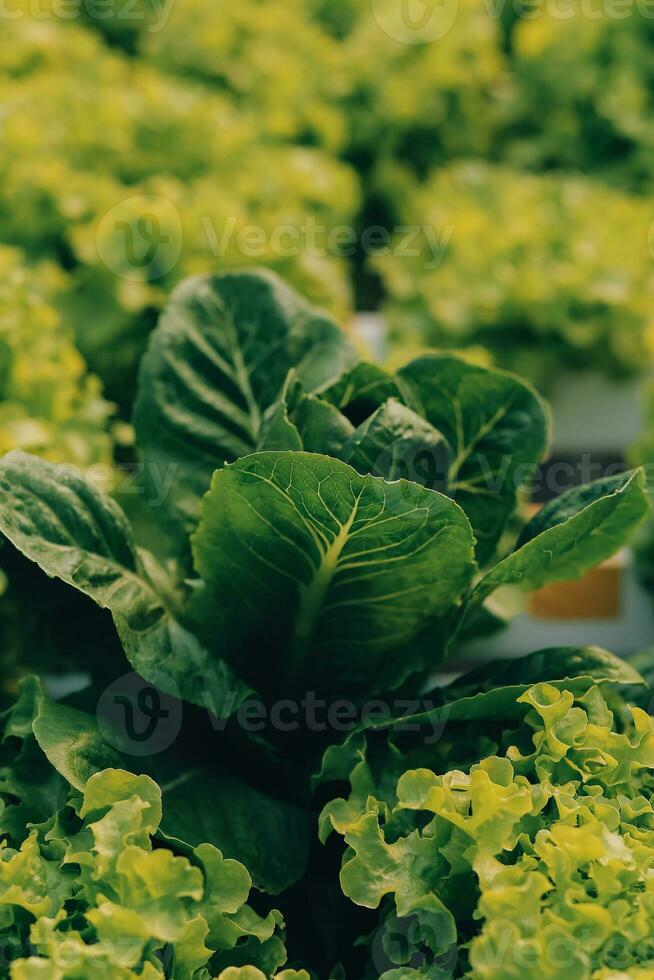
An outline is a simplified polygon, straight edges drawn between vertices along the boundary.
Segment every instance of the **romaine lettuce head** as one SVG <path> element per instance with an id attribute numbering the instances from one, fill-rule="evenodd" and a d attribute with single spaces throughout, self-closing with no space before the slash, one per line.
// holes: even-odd
<path id="1" fill-rule="evenodd" d="M 525 590 L 576 578 L 623 546 L 648 509 L 642 472 L 627 473 L 565 493 L 525 526 L 515 549 L 494 565 L 520 497 L 548 443 L 547 409 L 531 387 L 508 373 L 481 368 L 449 355 L 427 354 L 391 374 L 358 358 L 344 331 L 270 273 L 249 271 L 188 280 L 173 295 L 144 357 L 134 420 L 144 479 L 117 497 L 133 513 L 134 489 L 140 491 L 140 517 L 133 526 L 118 502 L 92 488 L 77 474 L 13 452 L 0 461 L 0 531 L 29 559 L 110 610 L 130 663 L 146 680 L 221 717 L 233 713 L 254 690 L 265 704 L 314 692 L 321 699 L 346 698 L 358 704 L 375 695 L 395 691 L 411 677 L 424 678 L 448 655 L 460 630 L 499 586 Z"/>

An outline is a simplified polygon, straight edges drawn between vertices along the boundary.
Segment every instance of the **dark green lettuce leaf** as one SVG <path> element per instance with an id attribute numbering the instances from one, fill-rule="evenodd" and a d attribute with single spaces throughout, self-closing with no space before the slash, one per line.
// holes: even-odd
<path id="1" fill-rule="evenodd" d="M 485 693 L 504 688 L 508 685 L 528 686 L 545 681 L 554 686 L 565 685 L 567 689 L 578 692 L 593 684 L 614 683 L 622 686 L 641 685 L 646 682 L 633 664 L 598 646 L 546 648 L 523 657 L 498 660 L 482 665 L 467 673 L 445 690 L 449 701 L 474 693 Z"/>
<path id="2" fill-rule="evenodd" d="M 479 603 L 498 586 L 512 585 L 526 591 L 539 588 L 550 582 L 569 581 L 579 578 L 596 565 L 612 555 L 623 546 L 648 513 L 650 508 L 644 474 L 641 469 L 613 477 L 596 481 L 584 487 L 569 491 L 545 506 L 525 527 L 516 550 L 501 561 L 484 576 L 475 591 L 473 599 Z"/>
<path id="3" fill-rule="evenodd" d="M 320 452 L 342 459 L 344 448 L 355 430 L 350 421 L 332 404 L 306 392 L 297 375 L 293 369 L 286 378 L 279 400 L 269 409 L 264 418 L 261 434 L 256 451 L 305 450 L 309 452 Z"/>
<path id="4" fill-rule="evenodd" d="M 506 523 L 515 506 L 517 489 L 528 479 L 547 446 L 549 425 L 545 405 L 531 387 L 508 373 L 477 367 L 453 356 L 433 354 L 418 358 L 399 371 L 398 378 L 406 403 L 443 434 L 452 451 L 448 477 L 448 490 L 468 515 L 478 542 L 477 555 L 481 566 L 491 559 Z"/>
<path id="5" fill-rule="evenodd" d="M 422 716 L 425 723 L 481 720 L 508 721 L 522 717 L 527 709 L 516 700 L 534 684 L 545 682 L 558 689 L 581 693 L 598 684 L 609 683 L 627 687 L 645 684 L 643 678 L 628 662 L 601 648 L 592 647 L 561 647 L 544 649 L 523 657 L 500 660 L 478 667 L 444 690 L 445 704 Z M 420 724 L 420 715 L 411 720 Z"/>
<path id="6" fill-rule="evenodd" d="M 120 756 L 104 739 L 94 717 L 69 706 L 53 701 L 41 694 L 33 721 L 32 730 L 38 744 L 52 766 L 74 789 L 82 790 L 90 776 L 104 769 L 121 767 L 122 761 Z"/>
<path id="7" fill-rule="evenodd" d="M 304 453 L 260 453 L 217 471 L 203 505 L 201 522 L 192 542 L 196 566 L 205 583 L 205 604 L 211 617 L 209 633 L 217 639 L 217 655 L 225 657 L 248 682 L 288 697 L 307 690 L 356 698 L 394 685 L 416 665 L 395 655 L 427 626 L 443 619 L 459 604 L 474 575 L 473 541 L 469 523 L 460 508 L 447 497 L 405 481 L 389 482 L 359 474 L 348 465 L 324 456 Z"/>
<path id="8" fill-rule="evenodd" d="M 17 700 L 8 710 L 0 715 L 0 839 L 7 839 L 13 847 L 19 845 L 27 834 L 28 825 L 43 823 L 61 806 L 66 794 L 64 782 L 42 753 L 33 736 L 33 720 L 38 711 L 42 690 L 36 678 L 29 676 L 21 681 Z"/>
<path id="9" fill-rule="evenodd" d="M 321 392 L 321 397 L 328 401 L 336 407 L 356 426 L 360 425 L 386 401 L 390 398 L 402 399 L 402 394 L 397 381 L 393 376 L 375 364 L 362 361 L 347 371 L 330 386 Z"/>
<path id="10" fill-rule="evenodd" d="M 360 729 L 385 729 L 401 731 L 418 731 L 420 727 L 441 723 L 471 721 L 508 722 L 523 717 L 527 709 L 524 704 L 517 703 L 517 699 L 534 684 L 546 683 L 558 689 L 581 693 L 598 684 L 611 683 L 626 688 L 645 685 L 645 681 L 637 670 L 628 662 L 601 648 L 589 646 L 546 648 L 523 657 L 498 660 L 478 667 L 464 675 L 452 685 L 424 694 L 423 702 L 440 701 L 434 708 L 392 719 L 370 719 Z"/>
<path id="11" fill-rule="evenodd" d="M 81 477 L 76 471 L 15 451 L 0 459 L 0 530 L 22 554 L 38 564 L 48 576 L 57 577 L 92 598 L 100 606 L 110 610 L 130 663 L 144 678 L 172 694 L 204 706 L 209 695 L 213 705 L 226 703 L 225 692 L 235 694 L 230 701 L 234 709 L 250 690 L 236 679 L 224 662 L 211 661 L 204 646 L 176 618 L 177 611 L 170 608 L 171 595 L 162 596 L 153 585 L 135 545 L 129 523 L 117 503 Z M 88 654 L 92 657 L 92 637 Z"/>
<path id="12" fill-rule="evenodd" d="M 396 399 L 389 399 L 358 427 L 349 440 L 342 457 L 359 472 L 383 477 L 390 481 L 403 478 L 440 492 L 446 491 L 450 458 L 449 446 L 441 433 L 419 415 Z"/>
<path id="13" fill-rule="evenodd" d="M 315 829 L 315 816 L 309 811 L 261 792 L 228 775 L 202 768 L 191 768 L 167 782 L 162 779 L 165 814 L 161 829 L 164 834 L 193 847 L 205 841 L 218 846 L 225 856 L 238 859 L 247 866 L 256 888 L 276 896 L 302 878 L 307 869 L 310 845 Z M 151 774 L 158 775 L 156 769 Z"/>
<path id="14" fill-rule="evenodd" d="M 176 289 L 163 313 L 142 363 L 134 419 L 137 442 L 146 470 L 173 471 L 174 481 L 166 502 L 167 512 L 189 530 L 197 519 L 199 503 L 216 468 L 253 451 L 259 441 L 265 410 L 277 400 L 290 367 L 294 369 L 308 393 L 325 386 L 356 361 L 355 351 L 337 324 L 315 309 L 270 272 L 246 271 L 188 279 Z"/>

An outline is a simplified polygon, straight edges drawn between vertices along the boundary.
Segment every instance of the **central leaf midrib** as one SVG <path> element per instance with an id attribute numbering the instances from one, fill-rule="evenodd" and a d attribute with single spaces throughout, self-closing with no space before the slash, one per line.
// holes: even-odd
<path id="1" fill-rule="evenodd" d="M 314 574 L 309 582 L 301 588 L 299 605 L 297 611 L 293 636 L 293 660 L 296 665 L 304 658 L 308 644 L 312 637 L 316 621 L 324 603 L 325 597 L 338 567 L 339 560 L 346 545 L 358 510 L 359 498 L 357 498 L 347 521 L 343 524 L 331 543 L 324 551 Z"/>

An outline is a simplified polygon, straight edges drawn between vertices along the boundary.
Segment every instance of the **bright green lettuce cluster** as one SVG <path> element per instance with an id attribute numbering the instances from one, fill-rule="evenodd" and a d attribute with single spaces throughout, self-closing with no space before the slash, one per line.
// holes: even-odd
<path id="1" fill-rule="evenodd" d="M 150 776 L 104 766 L 116 758 L 88 717 L 48 701 L 33 678 L 26 680 L 17 704 L 1 718 L 0 746 L 0 943 L 4 952 L 0 973 L 15 980 L 104 978 L 169 977 L 181 980 L 212 978 L 231 965 L 256 964 L 269 976 L 287 959 L 280 933 L 283 922 L 277 911 L 262 918 L 246 903 L 253 884 L 244 866 L 208 843 L 190 848 L 161 834 L 162 792 Z"/>
<path id="2" fill-rule="evenodd" d="M 233 949 L 241 938 L 252 934 L 265 941 L 271 937 L 277 924 L 274 918 L 260 920 L 244 905 L 252 884 L 245 868 L 208 844 L 194 849 L 193 861 L 164 847 L 153 848 L 152 839 L 161 819 L 161 791 L 148 776 L 136 776 L 122 770 L 106 769 L 89 778 L 83 793 L 69 798 L 65 807 L 44 826 L 32 829 L 19 849 L 4 848 L 0 865 L 0 885 L 7 927 L 17 929 L 25 912 L 37 920 L 28 932 L 34 955 L 12 963 L 11 978 L 23 980 L 46 974 L 54 980 L 79 976 L 116 978 L 165 977 L 162 960 L 169 946 L 174 977 L 211 976 L 208 964 L 217 951 Z"/>
<path id="3" fill-rule="evenodd" d="M 654 969 L 653 889 L 650 869 L 654 856 L 654 727 L 651 717 L 637 707 L 628 711 L 626 721 L 613 715 L 599 687 L 591 687 L 582 694 L 540 683 L 516 698 L 527 711 L 519 726 L 503 733 L 498 752 L 462 769 L 413 769 L 395 760 L 395 769 L 405 769 L 399 779 L 380 784 L 367 777 L 371 796 L 360 793 L 371 767 L 361 760 L 354 773 L 352 801 L 331 803 L 323 815 L 323 836 L 335 829 L 348 845 L 340 875 L 343 890 L 357 905 L 383 909 L 382 920 L 415 921 L 414 943 L 404 959 L 398 946 L 386 946 L 386 956 L 396 956 L 397 969 L 384 973 L 384 977 L 468 977 L 502 980 L 563 977 L 577 980 L 651 976 Z"/>
<path id="4" fill-rule="evenodd" d="M 534 14 L 517 23 L 513 38 L 513 138 L 506 153 L 517 162 L 532 167 L 559 167 L 582 170 L 621 184 L 651 191 L 654 160 L 651 119 L 654 106 L 652 48 L 654 41 L 654 23 L 647 5 L 635 5 L 627 11 L 611 0 L 598 6 L 590 17 L 582 4 L 572 1 L 562 5 L 563 16 L 548 3 L 534 5 Z"/>
<path id="5" fill-rule="evenodd" d="M 395 249 L 374 259 L 389 292 L 388 308 L 396 343 L 419 348 L 425 345 L 484 348 L 501 364 L 543 383 L 562 367 L 584 369 L 592 366 L 612 376 L 636 373 L 651 358 L 654 347 L 654 330 L 651 311 L 654 294 L 654 267 L 648 246 L 651 215 L 641 199 L 578 177 L 524 175 L 516 170 L 477 163 L 463 163 L 433 172 L 424 185 L 408 183 L 404 216 L 418 227 L 432 228 L 431 242 L 422 234 L 416 242 L 418 254 L 407 255 L 398 236 Z"/>
<path id="6" fill-rule="evenodd" d="M 88 373 L 86 365 L 75 345 L 71 329 L 63 320 L 55 305 L 57 295 L 67 287 L 66 276 L 55 265 L 43 262 L 34 267 L 29 266 L 20 250 L 0 247 L 0 453 L 19 448 L 36 454 L 53 462 L 66 462 L 86 470 L 95 464 L 109 464 L 111 460 L 111 441 L 107 430 L 112 407 L 102 398 L 99 380 Z"/>

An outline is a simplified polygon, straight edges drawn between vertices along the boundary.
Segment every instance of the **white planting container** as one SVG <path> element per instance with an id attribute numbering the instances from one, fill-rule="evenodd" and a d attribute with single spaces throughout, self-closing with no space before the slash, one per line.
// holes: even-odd
<path id="1" fill-rule="evenodd" d="M 548 397 L 553 417 L 553 452 L 563 454 L 587 453 L 623 455 L 640 435 L 644 424 L 641 395 L 642 381 L 614 382 L 595 372 L 572 373 L 566 372 L 557 378 Z"/>

